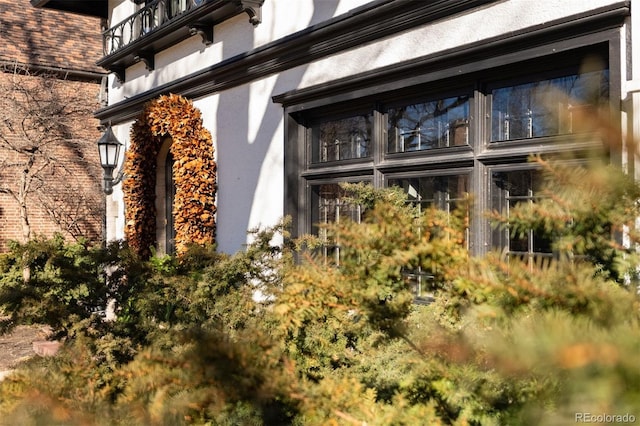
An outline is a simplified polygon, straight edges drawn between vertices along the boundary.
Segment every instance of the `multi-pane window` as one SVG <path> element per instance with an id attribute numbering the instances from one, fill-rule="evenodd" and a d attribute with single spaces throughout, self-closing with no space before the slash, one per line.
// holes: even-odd
<path id="1" fill-rule="evenodd" d="M 539 79 L 511 85 L 499 86 L 491 90 L 491 138 L 492 142 L 576 133 L 585 128 L 585 123 L 580 121 L 576 112 L 597 104 L 608 98 L 608 70 L 602 70 L 579 74 L 573 74 L 547 79 Z"/>
<path id="2" fill-rule="evenodd" d="M 449 212 L 453 211 L 458 207 L 460 203 L 466 200 L 469 191 L 468 186 L 468 175 L 452 175 L 448 176 L 426 176 L 406 178 L 393 178 L 388 180 L 388 185 L 400 187 L 407 193 L 407 201 L 419 207 L 420 211 L 433 207 Z"/>
<path id="3" fill-rule="evenodd" d="M 387 109 L 388 125 L 388 144 L 387 149 L 389 153 L 395 153 L 426 150 L 445 147 L 464 145 L 468 145 L 469 103 L 469 95 L 455 96 L 426 102 L 418 103 Z"/>
<path id="4" fill-rule="evenodd" d="M 318 163 L 365 158 L 371 155 L 372 114 L 364 114 L 333 120 L 329 120 L 318 123 L 312 126 L 311 130 L 312 134 L 312 163 Z"/>
<path id="5" fill-rule="evenodd" d="M 323 225 L 334 223 L 339 223 L 346 220 L 359 223 L 361 221 L 363 212 L 360 205 L 350 203 L 345 200 L 343 188 L 337 183 L 327 183 L 312 186 L 312 219 L 316 233 L 323 243 L 322 251 L 325 258 L 332 259 L 339 265 L 340 259 L 340 253 L 339 236 L 331 235 Z"/>
<path id="6" fill-rule="evenodd" d="M 299 232 L 323 233 L 318 224 L 340 221 L 347 217 L 351 220 L 360 220 L 363 212 L 343 201 L 339 182 L 369 182 L 375 186 L 400 186 L 407 193 L 407 201 L 424 209 L 433 206 L 451 213 L 464 201 L 467 209 L 469 227 L 465 236 L 467 246 L 475 254 L 482 254 L 494 248 L 506 251 L 510 256 L 529 259 L 552 256 L 550 241 L 533 229 L 518 234 L 506 228 L 493 229 L 486 214 L 491 209 L 508 215 L 517 204 L 537 202 L 540 176 L 528 163 L 528 154 L 586 153 L 590 147 L 602 146 L 597 134 L 588 133 L 590 122 L 585 118 L 591 110 L 610 103 L 610 72 L 607 65 L 609 45 L 600 44 L 560 55 L 469 73 L 458 80 L 447 76 L 442 82 L 430 81 L 413 86 L 376 93 L 374 89 L 361 99 L 356 96 L 359 90 L 346 96 L 329 96 L 326 104 L 318 101 L 314 107 L 296 109 L 291 116 L 295 138 L 291 140 L 297 151 L 289 153 L 297 166 L 296 197 L 305 197 L 297 214 Z M 593 57 L 594 52 L 603 59 L 600 68 L 592 64 L 588 72 L 580 71 L 583 57 Z M 326 256 L 339 258 L 339 244 L 327 235 L 321 235 L 327 243 Z M 331 99 L 340 99 L 340 103 L 332 104 Z M 380 85 L 385 91 L 389 85 Z"/>
<path id="7" fill-rule="evenodd" d="M 492 193 L 493 209 L 501 213 L 508 218 L 512 209 L 521 203 L 534 203 L 540 196 L 540 187 L 542 180 L 540 172 L 536 170 L 526 169 L 524 170 L 500 171 L 493 171 L 492 176 L 493 188 Z M 538 259 L 552 256 L 551 243 L 549 238 L 543 234 L 541 230 L 531 229 L 521 232 L 515 232 L 509 227 L 495 229 L 494 240 L 498 247 L 502 249 L 508 256 L 532 262 Z"/>
<path id="8" fill-rule="evenodd" d="M 456 174 L 458 175 L 404 177 L 388 179 L 388 185 L 402 188 L 407 195 L 407 202 L 418 207 L 418 212 L 421 213 L 430 208 L 435 208 L 449 212 L 453 212 L 468 200 L 469 188 L 469 174 Z M 432 300 L 430 290 L 433 284 L 433 276 L 419 267 L 418 268 L 404 269 L 403 273 L 406 280 L 416 297 L 416 302 L 427 302 Z"/>

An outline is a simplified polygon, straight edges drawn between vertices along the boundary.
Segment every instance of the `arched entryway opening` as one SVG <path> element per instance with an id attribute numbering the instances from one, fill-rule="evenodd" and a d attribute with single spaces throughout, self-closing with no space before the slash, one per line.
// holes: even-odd
<path id="1" fill-rule="evenodd" d="M 157 156 L 156 169 L 156 187 L 155 191 L 156 197 L 156 244 L 158 254 L 175 254 L 175 230 L 173 206 L 175 199 L 176 189 L 173 177 L 173 168 L 174 160 L 170 150 L 172 142 L 172 138 L 168 137 L 163 141 Z"/>
<path id="2" fill-rule="evenodd" d="M 202 125 L 201 113 L 189 100 L 177 95 L 166 95 L 148 103 L 131 128 L 131 144 L 126 154 L 125 167 L 126 178 L 123 187 L 125 206 L 125 236 L 130 247 L 145 259 L 150 256 L 153 246 L 160 254 L 174 251 L 179 255 L 185 252 L 189 244 L 207 245 L 214 242 L 216 225 L 215 220 L 216 166 L 211 135 Z"/>

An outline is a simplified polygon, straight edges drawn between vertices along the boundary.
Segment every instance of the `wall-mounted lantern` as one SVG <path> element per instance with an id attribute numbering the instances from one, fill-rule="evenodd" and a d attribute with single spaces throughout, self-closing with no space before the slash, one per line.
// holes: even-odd
<path id="1" fill-rule="evenodd" d="M 121 182 L 123 178 L 123 173 L 121 170 L 114 179 L 113 173 L 117 166 L 121 148 L 123 145 L 117 138 L 113 132 L 110 123 L 97 143 L 98 147 L 101 165 L 104 171 L 103 181 L 104 179 L 103 192 L 108 195 L 113 192 L 113 187 Z"/>

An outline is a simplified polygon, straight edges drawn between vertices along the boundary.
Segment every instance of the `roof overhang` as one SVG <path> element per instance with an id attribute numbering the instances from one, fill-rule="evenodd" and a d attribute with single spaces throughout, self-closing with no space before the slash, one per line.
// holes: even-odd
<path id="1" fill-rule="evenodd" d="M 32 7 L 50 9 L 66 12 L 103 18 L 107 18 L 108 14 L 108 0 L 86 0 L 82 1 L 72 0 L 30 0 Z"/>

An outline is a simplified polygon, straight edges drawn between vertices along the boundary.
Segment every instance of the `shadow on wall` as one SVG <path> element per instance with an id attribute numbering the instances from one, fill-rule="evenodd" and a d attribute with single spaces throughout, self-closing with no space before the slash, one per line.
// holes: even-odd
<path id="1" fill-rule="evenodd" d="M 272 103 L 271 99 L 273 95 L 297 88 L 300 84 L 306 69 L 306 65 L 284 72 L 278 76 L 270 93 L 262 93 L 259 101 L 269 98 L 260 114 L 252 115 L 252 107 L 251 88 L 248 84 L 221 93 L 217 113 L 217 130 L 214 136 L 217 145 L 218 177 L 218 232 L 217 237 L 220 250 L 227 252 L 233 252 L 243 248 L 247 241 L 246 230 L 259 224 L 270 225 L 276 220 L 267 213 L 263 221 L 259 216 L 261 206 L 255 204 L 256 200 L 266 200 L 271 203 L 278 203 L 277 207 L 270 206 L 269 211 L 282 211 L 283 201 L 282 197 L 284 181 L 282 165 L 284 149 L 284 140 L 274 141 L 283 119 L 283 113 L 281 107 Z M 276 163 L 278 182 L 268 183 L 260 182 L 260 177 L 266 166 L 267 155 L 272 143 L 278 143 L 283 146 L 278 147 L 280 165 Z M 314 0 L 314 10 L 308 24 L 319 22 L 333 17 L 341 0 Z M 253 32 L 249 31 L 242 47 L 245 51 L 253 48 L 254 43 Z M 257 194 L 258 190 L 277 188 L 273 185 L 278 185 L 276 194 Z M 231 53 L 223 47 L 224 58 Z M 250 133 L 250 128 L 259 130 Z M 259 120 L 259 126 L 254 123 Z"/>

